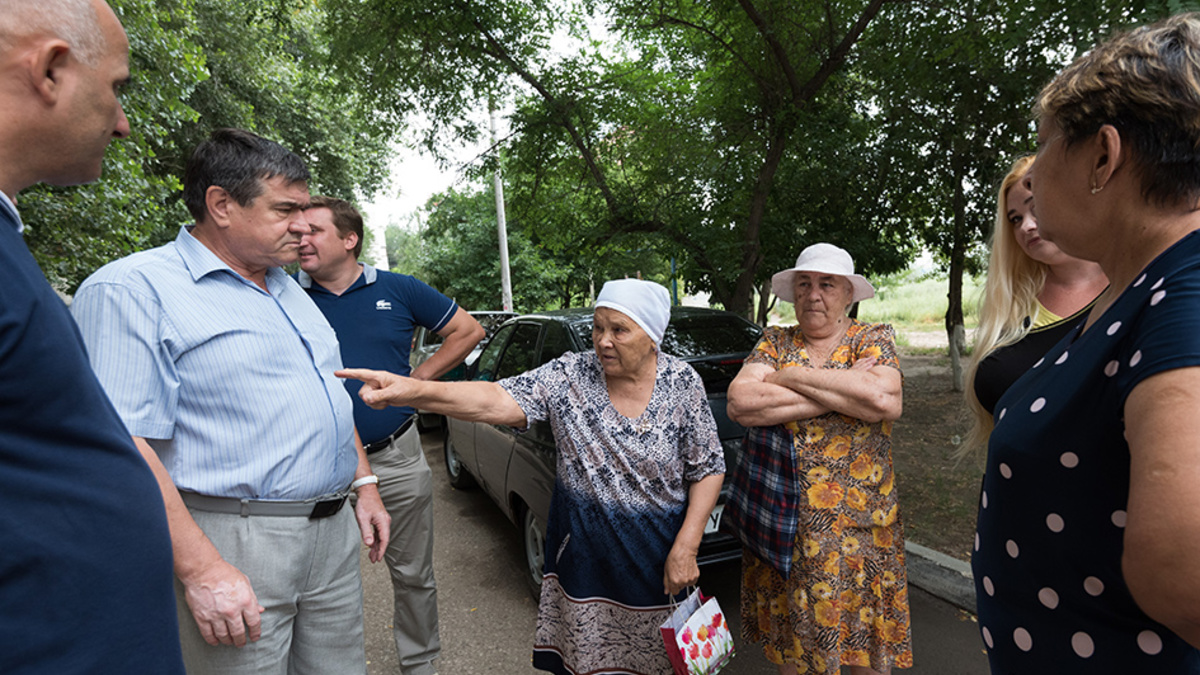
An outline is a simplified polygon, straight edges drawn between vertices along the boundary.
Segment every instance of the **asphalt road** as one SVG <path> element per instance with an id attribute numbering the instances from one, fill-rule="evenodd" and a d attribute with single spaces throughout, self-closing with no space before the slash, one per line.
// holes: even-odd
<path id="1" fill-rule="evenodd" d="M 445 479 L 441 431 L 423 433 L 422 440 L 434 477 L 435 529 L 435 567 L 438 584 L 443 655 L 438 666 L 440 675 L 536 674 L 530 663 L 537 608 L 523 580 L 524 563 L 517 530 L 480 490 L 461 491 L 450 488 Z M 974 617 L 916 588 L 910 586 L 915 668 L 895 672 L 916 675 L 986 675 L 988 671 Z M 394 675 L 400 672 L 391 631 L 391 584 L 384 564 L 372 565 L 363 555 L 363 571 L 368 669 L 369 675 Z M 721 675 L 774 675 L 778 671 L 763 657 L 760 647 L 741 643 L 738 615 L 740 564 L 736 561 L 703 568 L 700 584 L 706 594 L 715 594 L 728 617 L 739 652 Z"/>

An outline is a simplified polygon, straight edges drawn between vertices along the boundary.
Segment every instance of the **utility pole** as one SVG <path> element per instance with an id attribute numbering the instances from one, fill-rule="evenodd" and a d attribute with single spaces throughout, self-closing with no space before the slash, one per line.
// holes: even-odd
<path id="1" fill-rule="evenodd" d="M 502 292 L 502 309 L 506 311 L 513 311 L 513 307 L 507 238 L 505 206 L 501 174 L 499 148 L 497 144 L 496 123 L 496 114 L 494 101 L 489 100 L 490 125 L 492 145 L 495 150 L 497 159 L 497 166 L 493 176 L 493 180 L 497 217 L 497 221 Z"/>

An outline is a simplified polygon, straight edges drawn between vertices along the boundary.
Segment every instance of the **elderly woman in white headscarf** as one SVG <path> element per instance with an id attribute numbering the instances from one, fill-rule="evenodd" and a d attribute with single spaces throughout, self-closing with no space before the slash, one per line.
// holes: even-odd
<path id="1" fill-rule="evenodd" d="M 547 527 L 545 567 L 533 661 L 536 668 L 557 673 L 612 672 L 664 675 L 672 672 L 658 628 L 669 617 L 671 598 L 699 579 L 696 555 L 707 519 L 718 498 L 725 468 L 717 431 L 700 376 L 687 364 L 658 349 L 669 319 L 669 297 L 665 288 L 652 282 L 628 279 L 606 282 L 596 302 L 593 327 L 593 352 L 566 354 L 524 374 L 494 383 L 419 381 L 377 371 L 347 370 L 338 375 L 364 380 L 360 395 L 369 406 L 409 405 L 463 419 L 526 428 L 532 421 L 549 420 L 558 447 L 557 474 Z"/>

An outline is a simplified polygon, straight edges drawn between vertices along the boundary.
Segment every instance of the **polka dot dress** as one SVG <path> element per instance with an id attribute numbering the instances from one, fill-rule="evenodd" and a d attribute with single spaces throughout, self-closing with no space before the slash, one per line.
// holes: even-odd
<path id="1" fill-rule="evenodd" d="M 1073 331 L 1000 398 L 980 503 L 973 562 L 981 634 L 994 674 L 1060 673 L 1129 674 L 1200 673 L 1200 653 L 1146 615 L 1134 604 L 1120 570 L 1129 486 L 1129 450 L 1124 438 L 1123 405 L 1129 393 L 1147 376 L 1175 368 L 1200 365 L 1200 237 L 1194 232 L 1155 260 L 1087 332 Z"/>

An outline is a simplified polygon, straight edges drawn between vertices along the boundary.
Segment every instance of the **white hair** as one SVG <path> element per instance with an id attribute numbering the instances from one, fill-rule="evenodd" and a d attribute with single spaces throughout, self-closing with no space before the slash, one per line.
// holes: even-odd
<path id="1" fill-rule="evenodd" d="M 99 61 L 106 46 L 106 40 L 100 25 L 100 19 L 93 0 L 0 0 L 0 50 L 8 50 L 21 38 L 32 35 L 45 35 L 60 38 L 69 44 L 77 60 L 89 66 L 95 66 Z"/>

